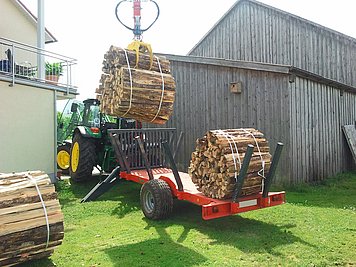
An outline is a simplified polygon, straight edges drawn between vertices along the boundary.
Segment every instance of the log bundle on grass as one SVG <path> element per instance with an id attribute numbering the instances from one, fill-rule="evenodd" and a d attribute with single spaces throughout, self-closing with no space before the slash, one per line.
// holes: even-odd
<path id="1" fill-rule="evenodd" d="M 197 140 L 196 150 L 192 153 L 192 157 L 189 168 L 189 174 L 200 192 L 209 197 L 219 199 L 224 199 L 232 197 L 232 195 L 248 144 L 254 145 L 254 150 L 242 189 L 241 196 L 259 193 L 262 189 L 263 176 L 267 174 L 269 170 L 271 162 L 271 157 L 269 150 L 268 142 L 262 133 L 252 128 L 245 129 L 238 129 L 216 130 L 208 131 L 204 137 Z"/>
<path id="2" fill-rule="evenodd" d="M 10 266 L 18 264 L 25 261 L 47 257 L 53 253 L 55 247 L 61 244 L 64 236 L 63 216 L 54 186 L 51 182 L 49 177 L 45 173 L 38 171 L 21 173 L 5 174 L 0 174 L 0 266 Z"/>
<path id="3" fill-rule="evenodd" d="M 96 91 L 97 97 L 101 102 L 101 112 L 111 115 L 121 117 L 139 120 L 140 121 L 158 124 L 164 124 L 169 118 L 173 111 L 173 107 L 175 95 L 175 81 L 173 77 L 170 73 L 170 65 L 169 61 L 162 57 L 158 57 L 154 56 L 151 71 L 150 68 L 150 56 L 147 54 L 140 53 L 137 67 L 136 65 L 136 52 L 111 46 L 108 52 L 105 54 L 103 64 L 103 73 L 101 77 L 99 87 Z"/>

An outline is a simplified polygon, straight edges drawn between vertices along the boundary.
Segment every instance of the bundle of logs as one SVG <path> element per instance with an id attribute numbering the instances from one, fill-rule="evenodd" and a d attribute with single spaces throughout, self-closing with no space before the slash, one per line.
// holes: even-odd
<path id="1" fill-rule="evenodd" d="M 125 50 L 111 45 L 109 50 L 104 56 L 103 65 L 99 88 L 96 89 L 97 97 L 101 102 L 101 112 L 114 116 L 135 119 L 139 121 L 148 122 L 158 124 L 164 124 L 169 118 L 173 111 L 173 107 L 175 95 L 175 81 L 173 77 L 170 73 L 170 62 L 166 59 L 162 57 L 154 56 L 151 67 L 149 54 L 140 53 L 138 60 L 135 51 Z"/>
<path id="2" fill-rule="evenodd" d="M 237 178 L 247 149 L 247 145 L 250 144 L 254 146 L 254 150 L 243 185 L 240 196 L 243 196 L 257 193 L 262 190 L 262 181 L 269 170 L 271 162 L 271 157 L 269 150 L 268 142 L 262 133 L 252 128 L 240 129 L 216 130 L 208 131 L 204 137 L 197 140 L 196 150 L 192 153 L 192 157 L 189 168 L 189 173 L 198 190 L 208 197 L 219 199 L 231 198 L 235 187 Z"/>
<path id="3" fill-rule="evenodd" d="M 63 216 L 54 186 L 46 174 L 39 171 L 8 174 L 0 174 L 0 266 L 12 266 L 28 260 L 42 258 L 50 256 L 53 252 L 55 247 L 61 244 L 64 236 Z"/>

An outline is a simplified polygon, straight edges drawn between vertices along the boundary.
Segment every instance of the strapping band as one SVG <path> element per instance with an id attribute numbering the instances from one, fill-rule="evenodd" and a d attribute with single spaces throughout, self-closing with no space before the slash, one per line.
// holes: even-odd
<path id="1" fill-rule="evenodd" d="M 47 238 L 45 250 L 47 249 L 49 244 L 50 232 L 48 216 L 45 204 L 38 186 L 36 181 L 29 173 L 28 175 L 27 173 L 26 178 L 30 179 L 30 181 L 34 184 L 38 194 L 39 198 L 41 202 L 45 217 L 47 230 Z"/>
<path id="2" fill-rule="evenodd" d="M 232 152 L 233 159 L 235 171 L 234 176 L 236 182 L 238 177 L 237 172 L 237 165 L 236 161 L 235 154 L 234 150 L 232 146 L 232 142 L 233 142 L 237 155 L 237 157 L 240 169 L 242 165 L 237 146 L 235 141 L 233 137 L 233 136 L 230 135 L 219 129 L 218 132 L 222 134 L 225 137 L 229 144 L 230 148 Z M 231 138 L 231 142 L 230 140 Z"/>
<path id="3" fill-rule="evenodd" d="M 265 179 L 265 161 L 263 159 L 262 154 L 259 147 L 258 143 L 254 135 L 250 132 L 245 129 L 243 129 L 247 134 L 252 136 L 254 140 L 260 156 L 262 168 L 259 172 L 258 170 L 258 175 Z M 262 171 L 262 175 L 261 173 Z"/>
<path id="4" fill-rule="evenodd" d="M 156 55 L 155 57 L 156 59 L 158 64 L 161 76 L 162 82 L 162 93 L 161 95 L 159 107 L 157 112 L 155 116 L 151 121 L 152 122 L 156 119 L 159 114 L 161 110 L 163 100 L 164 96 L 165 86 L 164 79 L 162 71 L 160 62 L 158 57 Z"/>
<path id="5" fill-rule="evenodd" d="M 130 82 L 130 86 L 131 90 L 130 94 L 130 98 L 128 110 L 122 115 L 123 117 L 131 110 L 132 104 L 133 87 L 132 78 L 131 69 L 127 53 L 126 49 L 123 49 L 125 53 L 125 56 L 129 72 Z"/>

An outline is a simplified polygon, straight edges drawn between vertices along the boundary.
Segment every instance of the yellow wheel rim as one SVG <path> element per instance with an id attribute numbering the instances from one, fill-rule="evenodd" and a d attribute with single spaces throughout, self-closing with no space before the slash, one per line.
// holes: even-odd
<path id="1" fill-rule="evenodd" d="M 79 146 L 78 142 L 75 142 L 72 149 L 71 154 L 71 167 L 73 172 L 76 172 L 79 164 Z"/>
<path id="2" fill-rule="evenodd" d="M 58 152 L 57 157 L 57 163 L 60 169 L 65 170 L 69 168 L 70 158 L 70 156 L 68 152 L 64 150 L 62 150 Z"/>

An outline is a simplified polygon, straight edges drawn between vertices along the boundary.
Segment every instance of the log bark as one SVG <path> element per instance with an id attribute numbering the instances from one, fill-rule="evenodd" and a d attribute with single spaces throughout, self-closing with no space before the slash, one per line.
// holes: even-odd
<path id="1" fill-rule="evenodd" d="M 37 170 L 32 172 L 26 172 L 0 175 L 0 266 L 12 266 L 28 260 L 41 258 L 50 256 L 56 247 L 61 244 L 64 236 L 63 216 L 54 186 L 51 182 L 49 177 L 44 173 Z M 49 232 L 47 232 L 47 223 L 45 218 L 43 206 L 33 180 L 35 180 L 45 205 L 48 220 Z M 50 238 L 46 248 L 48 233 Z"/>
<path id="2" fill-rule="evenodd" d="M 271 162 L 271 156 L 269 152 L 268 142 L 262 133 L 252 128 L 247 128 L 243 129 L 232 129 L 208 131 L 204 137 L 197 140 L 196 145 L 196 149 L 192 154 L 189 170 L 193 183 L 197 186 L 198 190 L 208 197 L 220 199 L 224 199 L 231 198 L 236 183 L 236 179 L 240 171 L 241 165 L 245 156 L 247 145 L 250 144 L 254 146 L 254 150 L 240 196 L 255 194 L 261 191 L 264 177 L 269 170 Z"/>
<path id="3" fill-rule="evenodd" d="M 103 73 L 100 80 L 100 86 L 96 89 L 97 97 L 101 103 L 101 111 L 107 114 L 115 116 L 139 120 L 140 121 L 158 124 L 163 124 L 168 120 L 172 113 L 175 96 L 175 81 L 173 77 L 170 73 L 170 66 L 169 61 L 163 58 L 154 57 L 152 68 L 150 70 L 150 59 L 149 55 L 140 53 L 137 69 L 136 67 L 136 52 L 127 50 L 127 59 L 124 51 L 126 50 L 112 46 L 108 52 L 104 55 L 103 69 Z M 128 58 L 130 69 L 127 63 Z M 161 63 L 159 68 L 158 61 Z"/>

